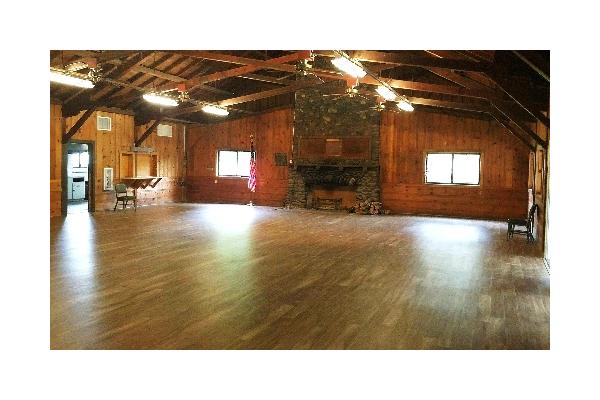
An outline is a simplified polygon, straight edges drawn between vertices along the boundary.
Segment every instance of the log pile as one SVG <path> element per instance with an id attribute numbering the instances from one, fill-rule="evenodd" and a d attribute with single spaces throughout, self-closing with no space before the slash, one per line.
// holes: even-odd
<path id="1" fill-rule="evenodd" d="M 358 201 L 351 207 L 347 210 L 351 213 L 366 215 L 386 215 L 390 214 L 390 210 L 384 209 L 381 202 L 377 202 L 368 200 L 364 201 Z"/>

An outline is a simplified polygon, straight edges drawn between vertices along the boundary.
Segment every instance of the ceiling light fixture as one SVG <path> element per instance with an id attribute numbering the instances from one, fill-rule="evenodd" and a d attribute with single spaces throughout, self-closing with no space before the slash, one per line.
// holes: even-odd
<path id="1" fill-rule="evenodd" d="M 207 113 L 222 116 L 227 116 L 230 112 L 225 108 L 212 105 L 204 105 L 201 110 Z"/>
<path id="2" fill-rule="evenodd" d="M 358 78 L 363 78 L 366 74 L 366 72 L 358 62 L 349 58 L 343 57 L 338 57 L 333 59 L 332 62 L 335 67 L 349 75 Z"/>
<path id="3" fill-rule="evenodd" d="M 401 99 L 397 104 L 398 108 L 404 111 L 410 112 L 414 111 L 414 107 L 408 101 L 404 99 Z"/>
<path id="4" fill-rule="evenodd" d="M 60 72 L 59 71 L 51 70 L 50 73 L 50 81 L 67 85 L 74 86 L 82 88 L 94 88 L 94 83 L 90 80 L 78 78 L 77 77 Z"/>
<path id="5" fill-rule="evenodd" d="M 395 100 L 397 96 L 391 89 L 386 86 L 377 86 L 376 92 L 382 97 L 386 100 L 391 101 Z"/>
<path id="6" fill-rule="evenodd" d="M 165 96 L 156 94 L 157 93 L 147 93 L 143 95 L 144 100 L 148 101 L 148 102 L 165 106 L 177 106 L 178 102 L 174 99 L 170 97 Z"/>

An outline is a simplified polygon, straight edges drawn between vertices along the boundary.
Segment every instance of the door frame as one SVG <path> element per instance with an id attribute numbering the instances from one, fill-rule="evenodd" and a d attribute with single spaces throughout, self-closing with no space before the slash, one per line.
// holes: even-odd
<path id="1" fill-rule="evenodd" d="M 94 141 L 74 139 L 62 144 L 62 149 L 61 194 L 61 213 L 63 216 L 67 216 L 68 204 L 68 196 L 67 192 L 68 184 L 67 168 L 68 156 L 68 145 L 71 143 L 76 143 L 88 145 L 89 160 L 88 171 L 88 212 L 95 212 L 95 176 L 96 172 L 95 151 L 95 143 Z"/>

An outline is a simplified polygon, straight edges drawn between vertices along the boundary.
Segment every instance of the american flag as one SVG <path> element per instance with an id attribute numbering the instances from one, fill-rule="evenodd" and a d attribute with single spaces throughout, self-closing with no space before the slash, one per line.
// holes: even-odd
<path id="1" fill-rule="evenodd" d="M 248 181 L 248 188 L 251 192 L 255 192 L 257 180 L 256 182 L 256 164 L 254 147 L 254 143 L 252 137 L 251 139 L 251 148 L 250 153 L 251 151 L 250 166 L 250 175 Z"/>

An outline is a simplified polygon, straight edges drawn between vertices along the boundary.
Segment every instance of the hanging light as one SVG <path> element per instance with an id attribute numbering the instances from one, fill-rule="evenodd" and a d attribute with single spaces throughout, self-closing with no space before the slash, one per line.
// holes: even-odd
<path id="1" fill-rule="evenodd" d="M 144 100 L 148 101 L 148 102 L 165 106 L 177 106 L 178 102 L 174 99 L 170 97 L 160 95 L 153 93 L 147 93 L 143 95 Z"/>
<path id="2" fill-rule="evenodd" d="M 414 111 L 414 107 L 406 100 L 402 99 L 397 104 L 398 108 L 404 111 L 410 112 Z"/>
<path id="3" fill-rule="evenodd" d="M 340 70 L 353 77 L 358 78 L 363 78 L 366 74 L 366 72 L 358 62 L 349 59 L 345 57 L 337 57 L 332 60 L 333 65 Z"/>
<path id="4" fill-rule="evenodd" d="M 50 70 L 50 81 L 67 85 L 83 88 L 93 88 L 94 84 L 92 81 L 85 79 L 78 78 L 74 76 L 69 75 L 56 71 Z"/>
<path id="5" fill-rule="evenodd" d="M 227 109 L 225 108 L 220 107 L 212 105 L 204 105 L 201 110 L 207 113 L 222 116 L 227 116 L 229 113 Z"/>
<path id="6" fill-rule="evenodd" d="M 391 101 L 395 100 L 397 96 L 396 95 L 391 89 L 387 87 L 382 85 L 377 87 L 376 92 L 382 97 L 386 100 Z"/>

